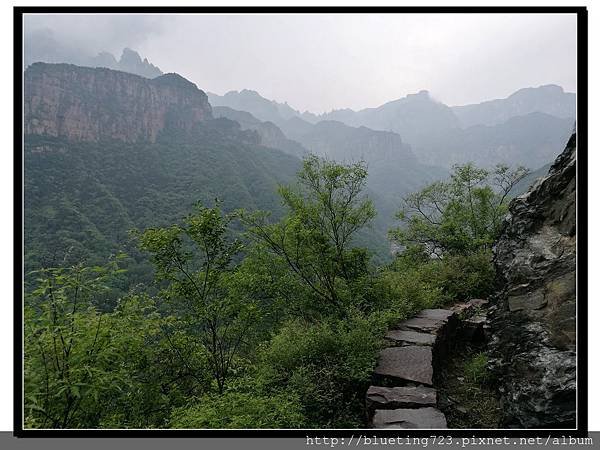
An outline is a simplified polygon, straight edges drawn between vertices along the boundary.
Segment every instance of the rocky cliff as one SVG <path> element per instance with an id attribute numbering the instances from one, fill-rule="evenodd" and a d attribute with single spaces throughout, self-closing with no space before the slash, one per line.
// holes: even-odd
<path id="1" fill-rule="evenodd" d="M 101 68 L 94 69 L 65 64 L 35 63 L 26 69 L 24 79 L 24 133 L 65 138 L 72 141 L 97 142 L 107 140 L 117 140 L 127 142 L 154 142 L 161 131 L 170 128 L 187 131 L 199 122 L 212 118 L 212 112 L 207 96 L 192 83 L 176 74 L 166 74 L 151 80 L 133 74 Z"/>
<path id="2" fill-rule="evenodd" d="M 511 427 L 535 428 L 556 427 L 571 427 L 575 425 L 576 400 L 576 136 L 572 135 L 564 151 L 555 161 L 546 177 L 539 180 L 528 192 L 512 201 L 502 234 L 495 247 L 494 259 L 500 288 L 491 317 L 493 368 L 498 378 L 504 413 L 504 425 Z"/>

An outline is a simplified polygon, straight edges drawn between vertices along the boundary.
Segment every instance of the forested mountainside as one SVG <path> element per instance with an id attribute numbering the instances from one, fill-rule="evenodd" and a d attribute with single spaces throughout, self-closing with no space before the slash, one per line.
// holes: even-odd
<path id="1" fill-rule="evenodd" d="M 25 74 L 25 236 L 27 271 L 44 266 L 81 261 L 96 263 L 123 248 L 133 256 L 137 254 L 129 243 L 128 233 L 131 229 L 162 225 L 184 216 L 196 202 L 211 203 L 216 197 L 223 201 L 223 208 L 230 211 L 236 208 L 265 209 L 278 216 L 282 210 L 276 191 L 278 184 L 290 182 L 300 165 L 300 160 L 275 149 L 262 146 L 254 133 L 241 130 L 237 123 L 224 119 L 213 119 L 206 95 L 191 83 L 174 74 L 151 80 L 127 73 L 65 65 L 39 64 L 29 67 Z M 141 277 L 148 282 L 152 274 L 148 271 Z"/>
<path id="2" fill-rule="evenodd" d="M 445 177 L 449 174 L 446 169 L 432 165 L 422 164 L 398 133 L 372 130 L 366 127 L 352 127 L 336 121 L 322 121 L 312 124 L 296 116 L 280 122 L 280 128 L 271 122 L 262 122 L 249 113 L 218 106 L 213 108 L 216 115 L 237 121 L 243 128 L 257 131 L 263 145 L 274 147 L 296 156 L 302 156 L 310 153 L 341 162 L 365 161 L 369 171 L 367 187 L 372 196 L 378 211 L 376 223 L 379 232 L 382 236 L 393 226 L 395 213 L 403 196 L 420 189 L 428 183 Z"/>
<path id="3" fill-rule="evenodd" d="M 415 155 L 410 146 L 405 143 L 400 135 L 393 132 L 371 130 L 366 127 L 351 127 L 336 121 L 321 121 L 295 134 L 291 133 L 300 143 L 312 153 L 339 161 L 366 161 L 369 172 L 367 186 L 382 199 L 379 211 L 388 228 L 393 225 L 395 212 L 399 206 L 401 198 L 420 189 L 431 182 L 446 178 L 449 171 L 434 164 L 428 165 L 422 163 Z"/>
<path id="4" fill-rule="evenodd" d="M 308 150 L 299 143 L 286 137 L 280 128 L 272 122 L 259 120 L 251 114 L 245 111 L 240 111 L 227 107 L 217 106 L 213 108 L 213 113 L 215 117 L 223 117 L 234 121 L 240 124 L 241 128 L 245 130 L 253 130 L 257 132 L 260 138 L 261 144 L 272 148 L 276 148 L 290 154 L 301 158 L 307 154 Z"/>

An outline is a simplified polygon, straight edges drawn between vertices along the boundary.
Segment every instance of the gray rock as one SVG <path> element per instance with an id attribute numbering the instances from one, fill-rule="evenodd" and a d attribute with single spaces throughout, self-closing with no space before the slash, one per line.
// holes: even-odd
<path id="1" fill-rule="evenodd" d="M 436 406 L 437 394 L 435 389 L 424 386 L 386 387 L 372 386 L 367 390 L 366 401 L 368 411 L 372 412 L 377 409 L 416 408 L 426 406 Z"/>
<path id="2" fill-rule="evenodd" d="M 417 314 L 416 317 L 421 318 L 436 320 L 447 322 L 452 316 L 456 315 L 455 312 L 451 310 L 441 309 L 424 309 Z"/>
<path id="3" fill-rule="evenodd" d="M 398 328 L 402 330 L 410 330 L 427 333 L 437 333 L 443 328 L 446 323 L 445 320 L 436 319 L 420 317 L 414 317 L 401 323 Z"/>
<path id="4" fill-rule="evenodd" d="M 416 429 L 443 429 L 447 428 L 446 418 L 442 412 L 435 408 L 431 407 L 415 409 L 376 410 L 372 423 L 374 428 Z"/>
<path id="5" fill-rule="evenodd" d="M 404 347 L 396 347 L 386 348 L 381 351 L 374 374 L 380 377 L 388 377 L 400 382 L 405 382 L 409 381 L 432 385 L 433 379 L 432 348 L 426 346 L 408 346 Z"/>
<path id="6" fill-rule="evenodd" d="M 415 345 L 433 345 L 436 340 L 436 335 L 428 333 L 420 333 L 415 331 L 407 330 L 391 330 L 384 336 L 387 340 L 398 346 Z"/>
<path id="7" fill-rule="evenodd" d="M 501 289 L 494 298 L 495 305 L 489 311 L 491 340 L 491 367 L 497 377 L 502 398 L 504 416 L 502 425 L 511 427 L 538 428 L 548 427 L 559 428 L 575 426 L 576 371 L 575 295 L 576 243 L 576 140 L 574 134 L 551 168 L 547 176 L 538 182 L 526 193 L 511 202 L 501 235 L 494 248 L 494 259 L 497 275 L 497 282 Z"/>

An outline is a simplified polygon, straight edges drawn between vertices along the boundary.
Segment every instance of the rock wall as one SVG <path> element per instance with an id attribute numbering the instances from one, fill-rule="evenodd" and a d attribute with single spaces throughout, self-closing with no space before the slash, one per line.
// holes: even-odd
<path id="1" fill-rule="evenodd" d="M 511 202 L 503 231 L 495 246 L 494 259 L 500 289 L 490 314 L 492 334 L 490 346 L 493 358 L 492 367 L 497 377 L 503 405 L 505 426 L 523 428 L 570 427 L 575 425 L 576 394 L 576 136 L 572 135 L 564 151 L 556 160 L 546 177 L 540 180 L 526 193 Z"/>
<path id="2" fill-rule="evenodd" d="M 118 140 L 131 143 L 142 141 L 154 142 L 161 131 L 169 127 L 185 130 L 191 129 L 196 123 L 212 118 L 212 112 L 207 96 L 192 83 L 175 74 L 166 74 L 151 80 L 133 74 L 102 68 L 90 68 L 64 64 L 35 63 L 27 68 L 24 77 L 24 134 L 34 134 L 65 138 L 71 141 L 89 141 Z"/>

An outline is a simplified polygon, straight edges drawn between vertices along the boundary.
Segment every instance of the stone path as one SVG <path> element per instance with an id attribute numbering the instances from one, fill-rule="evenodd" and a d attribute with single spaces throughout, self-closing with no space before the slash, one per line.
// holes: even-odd
<path id="1" fill-rule="evenodd" d="M 381 350 L 373 376 L 376 385 L 370 386 L 366 395 L 366 407 L 371 426 L 375 428 L 389 428 L 412 429 L 418 428 L 441 429 L 447 428 L 446 419 L 443 413 L 437 408 L 437 393 L 435 387 L 436 369 L 446 356 L 450 339 L 455 336 L 459 326 L 464 323 L 471 334 L 479 331 L 472 328 L 479 325 L 479 316 L 471 317 L 478 307 L 483 306 L 487 301 L 477 299 L 455 305 L 449 309 L 425 309 L 412 318 L 401 323 L 387 333 L 385 339 L 390 346 Z"/>

